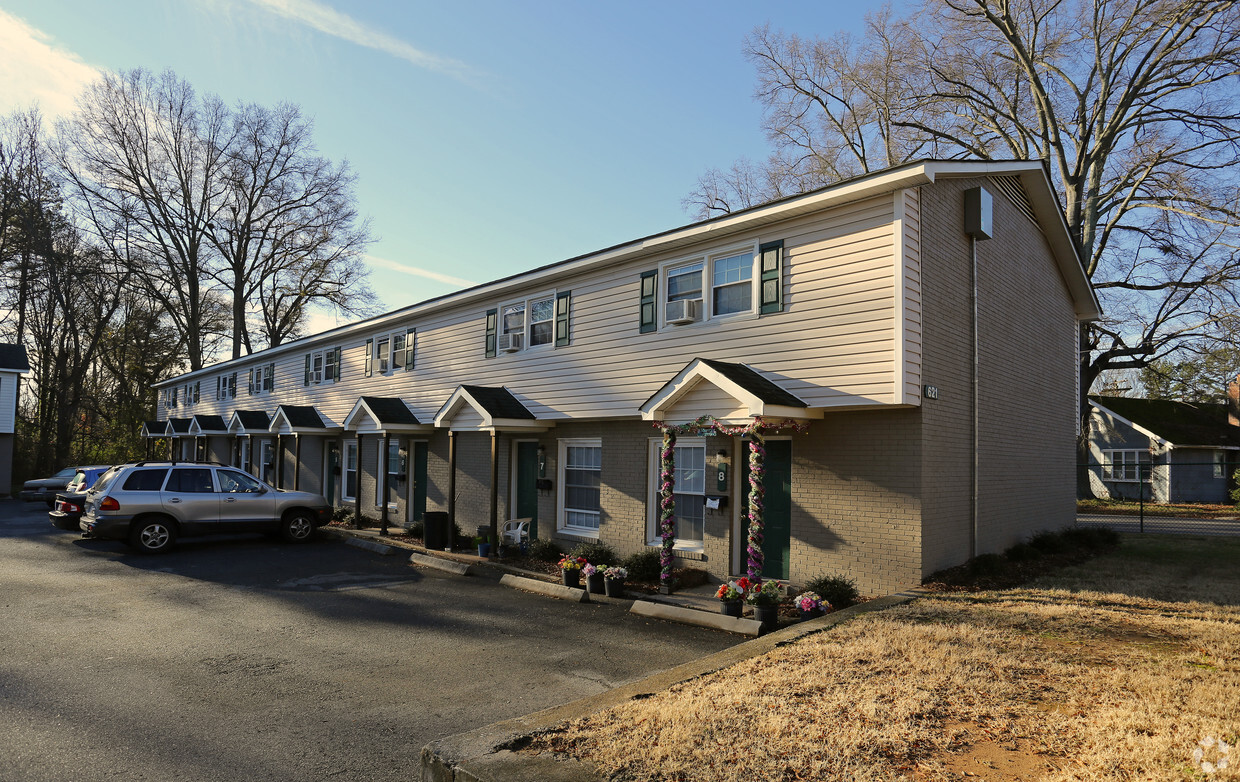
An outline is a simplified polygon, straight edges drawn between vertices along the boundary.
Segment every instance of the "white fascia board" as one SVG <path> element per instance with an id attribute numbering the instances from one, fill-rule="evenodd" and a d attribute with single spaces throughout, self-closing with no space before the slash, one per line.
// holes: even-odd
<path id="1" fill-rule="evenodd" d="M 1161 446 L 1169 448 L 1175 448 L 1173 444 L 1148 429 L 1133 422 L 1120 415 L 1091 399 L 1090 403 L 1092 407 L 1103 412 L 1117 420 L 1131 427 L 1135 430 L 1151 439 Z M 1131 449 L 1104 449 L 1107 450 L 1133 450 Z"/>

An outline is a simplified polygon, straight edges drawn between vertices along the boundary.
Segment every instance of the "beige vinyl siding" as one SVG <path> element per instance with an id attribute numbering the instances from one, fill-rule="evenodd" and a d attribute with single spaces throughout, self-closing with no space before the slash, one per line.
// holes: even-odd
<path id="1" fill-rule="evenodd" d="M 764 227 L 761 233 L 750 233 L 575 274 L 556 281 L 558 291 L 572 291 L 571 345 L 484 357 L 485 312 L 504 303 L 548 291 L 547 285 L 513 290 L 490 301 L 449 308 L 399 326 L 418 327 L 416 370 L 363 376 L 366 339 L 380 331 L 316 344 L 276 357 L 275 393 L 250 396 L 244 392 L 248 368 L 265 364 L 260 353 L 253 362 L 238 363 L 238 397 L 216 401 L 212 391 L 191 412 L 230 415 L 233 409 L 263 409 L 271 413 L 277 404 L 312 404 L 333 424 L 340 424 L 360 395 L 401 396 L 421 420 L 428 423 L 458 384 L 506 386 L 541 419 L 636 417 L 641 404 L 694 357 L 749 363 L 813 406 L 834 407 L 887 405 L 901 402 L 896 383 L 897 300 L 894 269 L 893 196 L 885 196 Z M 724 249 L 780 239 L 785 244 L 785 312 L 766 315 L 739 315 L 681 326 L 663 326 L 660 298 L 660 330 L 646 335 L 637 332 L 640 273 Z M 342 347 L 340 382 L 303 386 L 306 352 L 336 345 Z M 214 389 L 215 375 L 207 375 L 203 385 Z M 660 278 L 660 297 L 666 294 L 666 279 Z"/>
<path id="2" fill-rule="evenodd" d="M 683 395 L 674 406 L 676 420 L 693 420 L 703 415 L 709 414 L 719 418 L 748 418 L 746 410 L 737 406 L 737 400 L 715 385 L 701 381 L 698 385 Z"/>

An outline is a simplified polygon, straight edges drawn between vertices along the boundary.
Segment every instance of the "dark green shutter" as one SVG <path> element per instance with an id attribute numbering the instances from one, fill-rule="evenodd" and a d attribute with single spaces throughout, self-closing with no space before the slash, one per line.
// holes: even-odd
<path id="1" fill-rule="evenodd" d="M 264 383 L 266 389 L 274 391 L 274 370 L 275 364 L 273 363 L 268 364 L 267 373 Z"/>
<path id="2" fill-rule="evenodd" d="M 555 347 L 570 345 L 569 321 L 571 308 L 571 292 L 565 291 L 557 294 L 555 309 Z"/>
<path id="3" fill-rule="evenodd" d="M 659 272 L 657 270 L 642 273 L 640 285 L 640 326 L 639 333 L 649 333 L 657 330 L 657 285 Z"/>
<path id="4" fill-rule="evenodd" d="M 486 317 L 486 330 L 485 353 L 485 357 L 493 357 L 497 355 L 496 347 L 498 316 L 498 309 L 487 310 Z"/>
<path id="5" fill-rule="evenodd" d="M 373 345 L 374 341 L 373 338 L 366 341 L 365 350 L 366 350 L 364 362 L 364 377 L 371 377 L 373 372 Z"/>
<path id="6" fill-rule="evenodd" d="M 311 367 L 311 354 L 307 352 L 305 359 L 305 368 L 303 385 L 307 387 L 310 383 Z"/>
<path id="7" fill-rule="evenodd" d="M 334 355 L 333 380 L 339 380 L 341 376 L 341 348 L 337 346 L 334 350 Z"/>
<path id="8" fill-rule="evenodd" d="M 415 361 L 416 329 L 411 328 L 406 331 L 405 351 L 405 370 L 410 371 L 414 369 Z"/>
<path id="9" fill-rule="evenodd" d="M 783 309 L 782 291 L 783 287 L 783 241 L 762 244 L 759 249 L 761 282 L 760 307 L 760 313 L 765 314 L 779 312 Z"/>
<path id="10" fill-rule="evenodd" d="M 254 369 L 252 368 L 248 370 L 248 384 L 247 395 L 254 395 Z"/>

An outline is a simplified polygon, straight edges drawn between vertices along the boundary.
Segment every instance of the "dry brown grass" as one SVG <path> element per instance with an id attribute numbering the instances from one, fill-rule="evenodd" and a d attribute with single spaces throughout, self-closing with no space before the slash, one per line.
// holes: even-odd
<path id="1" fill-rule="evenodd" d="M 1207 736 L 1240 741 L 1240 572 L 1240 540 L 1127 539 L 1119 551 L 1019 589 L 937 596 L 884 612 L 870 614 L 731 668 L 565 726 L 535 740 L 532 751 L 560 751 L 591 760 L 615 780 L 916 780 L 965 779 L 1129 780 L 1240 779 L 1240 749 L 1231 751 L 1231 767 L 1209 776 L 1193 763 L 1192 750 Z"/>

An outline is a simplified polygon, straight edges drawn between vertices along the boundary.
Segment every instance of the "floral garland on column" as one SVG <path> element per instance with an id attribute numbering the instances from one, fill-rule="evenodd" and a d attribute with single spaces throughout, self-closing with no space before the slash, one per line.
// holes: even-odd
<path id="1" fill-rule="evenodd" d="M 792 429 L 800 433 L 808 432 L 808 422 L 789 419 L 774 421 L 756 417 L 750 422 L 740 425 L 728 425 L 708 414 L 688 423 L 676 425 L 655 421 L 654 426 L 662 431 L 660 511 L 662 584 L 670 589 L 676 527 L 674 489 L 674 451 L 677 435 L 697 435 L 707 431 L 729 436 L 750 437 L 749 461 L 750 465 L 749 524 L 747 547 L 747 567 L 750 580 L 760 582 L 764 564 L 763 541 L 763 510 L 765 471 L 765 450 L 762 432 Z"/>
<path id="2" fill-rule="evenodd" d="M 764 537 L 765 453 L 764 440 L 759 428 L 750 433 L 749 450 L 749 482 L 750 486 L 749 499 L 747 554 L 747 575 L 751 582 L 761 582 L 764 565 L 763 541 Z"/>
<path id="3" fill-rule="evenodd" d="M 675 480 L 675 445 L 678 434 L 672 429 L 664 427 L 661 455 L 660 521 L 661 541 L 661 584 L 670 589 L 674 557 L 673 550 L 676 531 L 675 500 L 674 496 Z"/>

